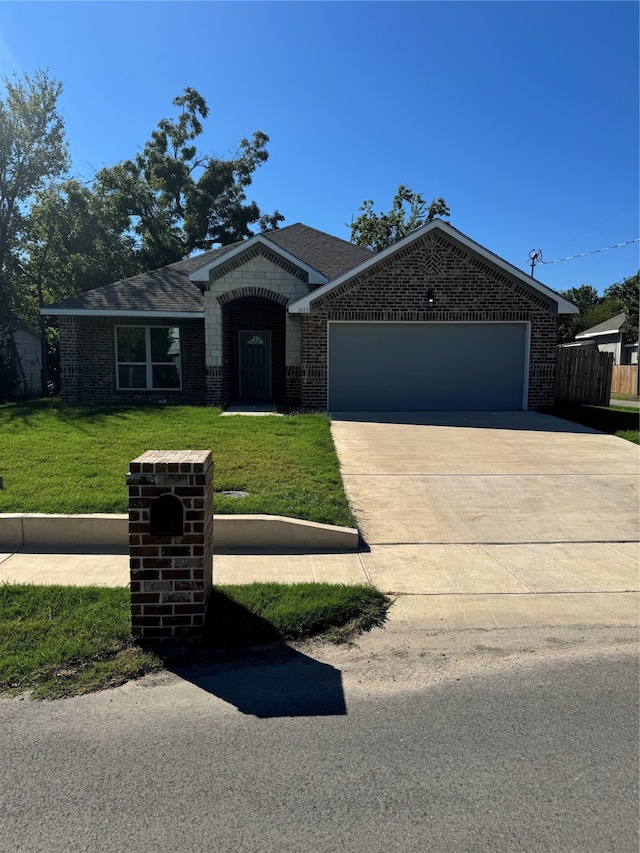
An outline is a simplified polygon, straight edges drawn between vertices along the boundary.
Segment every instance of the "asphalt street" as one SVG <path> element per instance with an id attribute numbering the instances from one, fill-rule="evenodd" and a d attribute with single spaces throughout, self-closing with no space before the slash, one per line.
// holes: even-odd
<path id="1" fill-rule="evenodd" d="M 424 646 L 398 647 L 386 656 L 355 650 L 285 650 L 269 657 L 169 674 L 89 696 L 50 703 L 0 700 L 0 850 L 13 851 L 154 851 L 279 852 L 474 851 L 634 851 L 638 850 L 638 666 L 635 633 L 621 630 L 590 647 L 578 641 L 563 645 L 562 633 L 546 631 L 531 638 L 486 632 L 484 646 L 471 636 L 467 652 L 491 658 L 491 666 L 471 665 L 459 648 L 456 666 L 436 665 L 453 650 L 441 637 L 425 658 Z M 424 677 L 403 678 L 402 670 L 417 673 L 423 660 Z M 552 651 L 528 655 L 536 642 Z"/>

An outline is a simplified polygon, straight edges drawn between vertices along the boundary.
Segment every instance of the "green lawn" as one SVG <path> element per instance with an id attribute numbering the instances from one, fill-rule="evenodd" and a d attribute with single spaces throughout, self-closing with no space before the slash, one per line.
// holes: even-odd
<path id="1" fill-rule="evenodd" d="M 325 584 L 301 584 L 285 585 L 270 583 L 215 587 L 209 605 L 209 622 L 202 642 L 191 644 L 176 659 L 176 648 L 170 644 L 153 652 L 137 646 L 130 635 L 129 592 L 126 588 L 0 585 L 0 694 L 30 693 L 34 699 L 54 699 L 112 687 L 161 669 L 164 664 L 162 654 L 187 665 L 194 659 L 201 661 L 220 656 L 222 650 L 250 645 L 306 639 L 319 636 L 338 642 L 383 623 L 390 603 L 388 598 L 372 587 Z"/>
<path id="2" fill-rule="evenodd" d="M 636 444 L 640 444 L 640 412 L 634 408 L 624 408 L 624 404 L 613 407 L 599 407 L 568 403 L 558 403 L 552 407 L 546 407 L 542 410 L 548 414 L 585 425 L 609 434 L 612 434 Z"/>
<path id="3" fill-rule="evenodd" d="M 0 512 L 87 513 L 97 512 L 120 513 L 127 511 L 126 475 L 130 461 L 149 449 L 212 449 L 214 463 L 215 511 L 219 513 L 267 513 L 347 526 L 356 527 L 345 495 L 326 414 L 296 414 L 283 417 L 219 417 L 219 408 L 97 405 L 71 406 L 52 399 L 32 402 L 0 405 L 0 474 L 5 482 L 0 494 Z M 219 494 L 231 490 L 247 491 L 249 496 L 238 499 Z"/>
<path id="4" fill-rule="evenodd" d="M 162 663 L 156 656 L 135 646 L 131 637 L 129 612 L 130 594 L 127 588 L 72 587 L 15 585 L 2 584 L 0 588 L 0 693 L 8 693 L 32 690 L 34 698 L 55 698 L 117 685 L 161 668 Z"/>

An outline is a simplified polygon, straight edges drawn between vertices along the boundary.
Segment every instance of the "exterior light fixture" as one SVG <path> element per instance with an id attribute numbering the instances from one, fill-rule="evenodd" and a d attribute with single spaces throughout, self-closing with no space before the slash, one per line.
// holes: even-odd
<path id="1" fill-rule="evenodd" d="M 426 294 L 426 302 L 428 310 L 433 310 L 435 301 L 434 293 L 432 288 L 428 288 Z"/>

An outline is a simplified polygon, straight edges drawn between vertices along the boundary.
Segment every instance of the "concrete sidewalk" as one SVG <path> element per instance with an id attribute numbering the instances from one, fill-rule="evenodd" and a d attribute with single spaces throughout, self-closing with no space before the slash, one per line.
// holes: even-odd
<path id="1" fill-rule="evenodd" d="M 321 581 L 354 584 L 367 583 L 367 575 L 358 552 L 332 553 L 310 553 L 262 554 L 237 552 L 214 555 L 214 584 L 249 583 L 253 581 L 272 581 L 288 583 Z M 11 583 L 118 586 L 126 586 L 129 582 L 129 554 L 121 549 L 95 548 L 90 554 L 84 550 L 36 551 L 25 549 L 12 553 L 0 553 L 0 582 Z"/>
<path id="2" fill-rule="evenodd" d="M 214 582 L 218 584 L 246 583 L 250 581 L 368 583 L 373 571 L 379 587 L 397 599 L 388 618 L 396 629 L 419 624 L 422 630 L 429 631 L 580 625 L 637 626 L 640 602 L 638 593 L 637 548 L 600 546 L 596 565 L 585 551 L 584 571 L 578 574 L 563 561 L 561 548 L 555 551 L 555 559 L 529 545 L 519 556 L 529 567 L 520 580 L 503 561 L 504 551 L 486 552 L 479 546 L 433 546 L 432 571 L 425 575 L 423 562 L 412 562 L 410 550 L 381 565 L 381 557 L 372 552 L 335 554 L 223 554 L 214 556 Z M 98 553 L 34 553 L 25 551 L 0 555 L 0 582 L 75 585 L 127 586 L 129 578 L 129 555 L 102 548 Z M 603 576 L 600 570 L 609 565 L 609 571 Z"/>
<path id="3" fill-rule="evenodd" d="M 634 400 L 624 400 L 616 398 L 611 398 L 609 405 L 612 406 L 623 407 L 627 408 L 640 409 L 640 401 Z"/>
<path id="4" fill-rule="evenodd" d="M 355 553 L 228 553 L 214 555 L 214 582 L 218 584 L 247 583 L 251 581 L 369 583 L 374 576 L 378 587 L 389 594 L 423 596 L 484 595 L 620 594 L 639 591 L 638 572 L 640 546 L 636 543 L 593 543 L 568 545 L 560 543 L 553 545 L 496 546 L 476 545 L 433 545 L 427 550 L 426 565 L 424 552 L 410 545 Z M 0 553 L 0 582 L 8 583 L 125 586 L 129 583 L 129 554 L 114 549 L 102 548 L 89 553 L 76 551 L 31 551 L 24 549 L 14 553 Z"/>

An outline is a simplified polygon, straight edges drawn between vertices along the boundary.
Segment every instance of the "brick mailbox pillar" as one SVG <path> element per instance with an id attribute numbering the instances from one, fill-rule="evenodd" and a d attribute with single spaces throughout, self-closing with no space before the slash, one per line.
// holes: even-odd
<path id="1" fill-rule="evenodd" d="M 153 640 L 200 634 L 202 629 L 212 580 L 213 546 L 213 463 L 210 451 L 149 450 L 132 461 L 126 480 L 129 490 L 129 537 L 132 635 L 143 640 Z"/>

